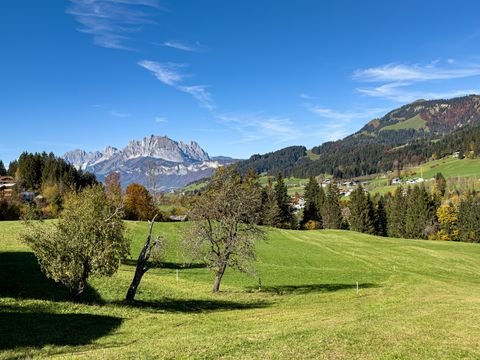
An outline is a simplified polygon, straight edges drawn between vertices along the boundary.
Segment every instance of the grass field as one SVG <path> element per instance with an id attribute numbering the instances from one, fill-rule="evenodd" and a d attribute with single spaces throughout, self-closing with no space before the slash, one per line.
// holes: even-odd
<path id="1" fill-rule="evenodd" d="M 188 224 L 168 223 L 156 225 L 156 231 L 167 235 L 168 245 L 165 266 L 147 273 L 140 287 L 135 306 L 124 306 L 121 302 L 133 275 L 133 262 L 142 244 L 147 228 L 145 223 L 129 222 L 128 227 L 132 243 L 132 256 L 113 278 L 91 280 L 87 298 L 89 303 L 75 304 L 65 301 L 66 295 L 62 287 L 44 279 L 32 254 L 16 237 L 23 227 L 20 222 L 1 222 L 0 227 L 0 358 L 49 357 L 53 358 L 136 359 L 164 358 L 291 359 L 313 358 L 318 359 L 480 359 L 480 245 L 379 238 L 352 232 L 336 231 L 296 231 L 270 230 L 267 241 L 258 243 L 257 276 L 251 277 L 227 270 L 220 295 L 210 294 L 213 275 L 199 265 L 183 268 L 183 258 L 178 248 L 179 236 Z M 262 290 L 258 290 L 258 276 L 262 283 Z M 358 281 L 359 295 L 355 290 Z"/>
<path id="2" fill-rule="evenodd" d="M 384 127 L 379 131 L 390 130 L 414 129 L 416 130 L 423 129 L 427 130 L 428 132 L 428 128 L 426 125 L 426 121 L 419 116 L 421 115 L 415 115 L 415 116 L 411 118 L 404 121 L 399 122 L 395 124 Z"/>
<path id="3" fill-rule="evenodd" d="M 435 176 L 439 171 L 446 177 L 450 177 L 454 176 L 459 177 L 463 177 L 470 176 L 480 178 L 480 158 L 472 159 L 461 159 L 450 157 L 428 162 L 418 167 L 413 168 L 419 177 L 423 170 L 423 177 L 427 179 Z"/>

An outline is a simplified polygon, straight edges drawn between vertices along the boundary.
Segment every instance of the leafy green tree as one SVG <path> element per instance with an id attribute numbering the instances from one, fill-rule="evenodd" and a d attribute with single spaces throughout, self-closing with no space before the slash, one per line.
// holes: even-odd
<path id="1" fill-rule="evenodd" d="M 2 160 L 0 160 L 0 176 L 5 176 L 7 175 L 7 171 Z"/>
<path id="2" fill-rule="evenodd" d="M 424 186 L 419 186 L 415 185 L 413 189 L 408 195 L 405 228 L 405 236 L 409 238 L 428 238 L 428 228 L 434 224 L 436 210 L 435 208 L 432 199 L 426 190 Z"/>
<path id="3" fill-rule="evenodd" d="M 387 207 L 387 232 L 388 236 L 400 238 L 405 236 L 405 222 L 407 205 L 405 196 L 404 196 L 402 187 L 397 187 L 392 197 L 389 199 Z"/>
<path id="4" fill-rule="evenodd" d="M 315 177 L 310 177 L 308 182 L 305 188 L 304 196 L 305 202 L 305 206 L 303 212 L 303 216 L 302 223 L 303 227 L 307 222 L 312 221 L 320 223 L 321 219 L 319 203 L 320 197 L 320 187 Z"/>
<path id="5" fill-rule="evenodd" d="M 325 228 L 330 229 L 338 229 L 342 228 L 343 218 L 340 203 L 340 195 L 339 190 L 335 182 L 331 182 L 333 183 L 328 184 L 324 204 L 322 211 L 323 224 Z"/>
<path id="6" fill-rule="evenodd" d="M 279 213 L 277 227 L 286 228 L 291 228 L 292 226 L 293 217 L 292 210 L 290 204 L 290 198 L 288 195 L 288 191 L 284 181 L 283 177 L 280 172 L 276 179 L 276 183 L 274 187 L 275 192 L 277 201 L 277 204 L 279 209 Z"/>
<path id="7" fill-rule="evenodd" d="M 469 242 L 480 243 L 480 203 L 479 198 L 472 194 L 467 197 L 467 198 L 462 200 L 459 207 L 458 216 L 458 223 L 459 239 L 460 241 Z"/>
<path id="8" fill-rule="evenodd" d="M 129 252 L 129 242 L 124 236 L 124 225 L 118 211 L 113 212 L 101 187 L 97 186 L 85 190 L 77 194 L 73 193 L 66 198 L 64 209 L 56 223 L 39 225 L 31 222 L 23 235 L 23 239 L 32 249 L 40 264 L 42 270 L 47 277 L 66 286 L 74 299 L 83 294 L 89 276 L 110 276 L 117 271 L 121 261 Z"/>
<path id="9" fill-rule="evenodd" d="M 350 204 L 349 202 L 350 216 L 349 221 L 351 230 L 371 234 L 375 234 L 375 228 L 374 224 L 375 218 L 374 208 L 369 194 L 366 194 L 362 186 L 360 185 L 350 194 Z"/>
<path id="10" fill-rule="evenodd" d="M 232 168 L 220 168 L 215 173 L 207 189 L 201 195 L 196 198 L 189 215 L 193 221 L 190 234 L 185 238 L 185 245 L 194 258 L 201 259 L 216 274 L 212 292 L 218 292 L 227 267 L 231 267 L 244 272 L 249 272 L 251 264 L 255 257 L 255 250 L 254 241 L 264 236 L 262 230 L 256 225 L 261 215 L 261 191 L 257 181 L 251 178 L 243 178 Z"/>

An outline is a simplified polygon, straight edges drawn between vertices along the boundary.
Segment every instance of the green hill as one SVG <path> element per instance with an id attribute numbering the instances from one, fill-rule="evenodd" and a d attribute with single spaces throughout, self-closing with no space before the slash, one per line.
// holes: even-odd
<path id="1" fill-rule="evenodd" d="M 133 259 L 137 256 L 147 230 L 147 223 L 128 222 L 129 233 L 132 240 L 132 256 L 112 279 L 92 279 L 88 293 L 89 304 L 66 302 L 63 288 L 44 279 L 30 250 L 17 240 L 17 236 L 23 225 L 18 222 L 0 222 L 0 358 L 39 357 L 76 358 L 227 358 L 231 359 L 256 358 L 374 359 L 385 358 L 411 359 L 462 358 L 478 359 L 480 355 L 480 278 L 479 274 L 480 246 L 473 244 L 423 241 L 382 238 L 344 231 L 298 231 L 270 230 L 267 241 L 258 243 L 257 275 L 251 277 L 227 270 L 220 295 L 210 294 L 213 276 L 201 266 L 183 267 L 183 259 L 178 247 L 180 235 L 189 223 L 156 224 L 156 230 L 166 235 L 168 243 L 164 268 L 147 273 L 139 289 L 137 306 L 127 307 L 120 304 L 133 275 Z M 258 277 L 263 285 L 259 291 Z"/>

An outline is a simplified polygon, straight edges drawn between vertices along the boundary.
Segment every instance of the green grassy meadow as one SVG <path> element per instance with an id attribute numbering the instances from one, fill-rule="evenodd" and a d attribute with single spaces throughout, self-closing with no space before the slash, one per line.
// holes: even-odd
<path id="1" fill-rule="evenodd" d="M 38 358 L 145 359 L 162 358 L 291 359 L 480 359 L 480 246 L 471 244 L 381 238 L 352 232 L 327 230 L 311 231 L 270 230 L 267 240 L 258 243 L 257 275 L 249 276 L 227 270 L 219 295 L 211 294 L 213 274 L 197 264 L 184 268 L 184 259 L 178 245 L 187 223 L 161 223 L 155 225 L 155 232 L 166 235 L 167 245 L 164 267 L 147 272 L 140 287 L 135 306 L 124 306 L 122 301 L 134 272 L 133 264 L 147 232 L 147 223 L 129 222 L 128 229 L 132 244 L 132 254 L 114 277 L 91 279 L 85 303 L 69 303 L 62 287 L 45 279 L 39 270 L 33 254 L 16 238 L 23 226 L 21 222 L 0 222 L 0 358 Z M 259 291 L 259 277 L 263 286 Z"/>
<path id="2" fill-rule="evenodd" d="M 454 176 L 459 177 L 464 177 L 468 176 L 475 177 L 480 177 L 480 158 L 472 159 L 462 159 L 450 157 L 440 159 L 428 162 L 412 169 L 416 172 L 419 177 L 423 171 L 423 177 L 427 179 L 435 176 L 439 171 L 446 177 L 450 177 Z"/>
<path id="3" fill-rule="evenodd" d="M 426 125 L 426 121 L 419 116 L 418 114 L 413 117 L 409 119 L 399 122 L 395 124 L 383 127 L 380 131 L 389 130 L 416 129 L 414 130 L 424 129 L 428 132 L 428 128 Z"/>

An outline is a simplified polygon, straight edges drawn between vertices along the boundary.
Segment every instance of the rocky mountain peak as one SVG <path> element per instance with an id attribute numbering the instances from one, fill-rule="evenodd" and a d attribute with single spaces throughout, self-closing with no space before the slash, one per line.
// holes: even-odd
<path id="1" fill-rule="evenodd" d="M 214 169 L 221 165 L 231 163 L 233 159 L 225 158 L 212 160 L 206 151 L 194 140 L 187 143 L 174 141 L 166 136 L 151 135 L 140 140 L 131 140 L 122 150 L 108 145 L 103 151 L 87 152 L 83 150 L 76 150 L 68 152 L 64 155 L 64 159 L 72 164 L 77 168 L 93 172 L 101 180 L 112 171 L 118 171 L 121 175 L 121 181 L 124 186 L 132 182 L 137 182 L 149 186 L 151 181 L 147 179 L 147 174 L 153 164 L 157 178 L 158 189 L 170 189 L 180 187 L 191 181 L 210 175 Z"/>

